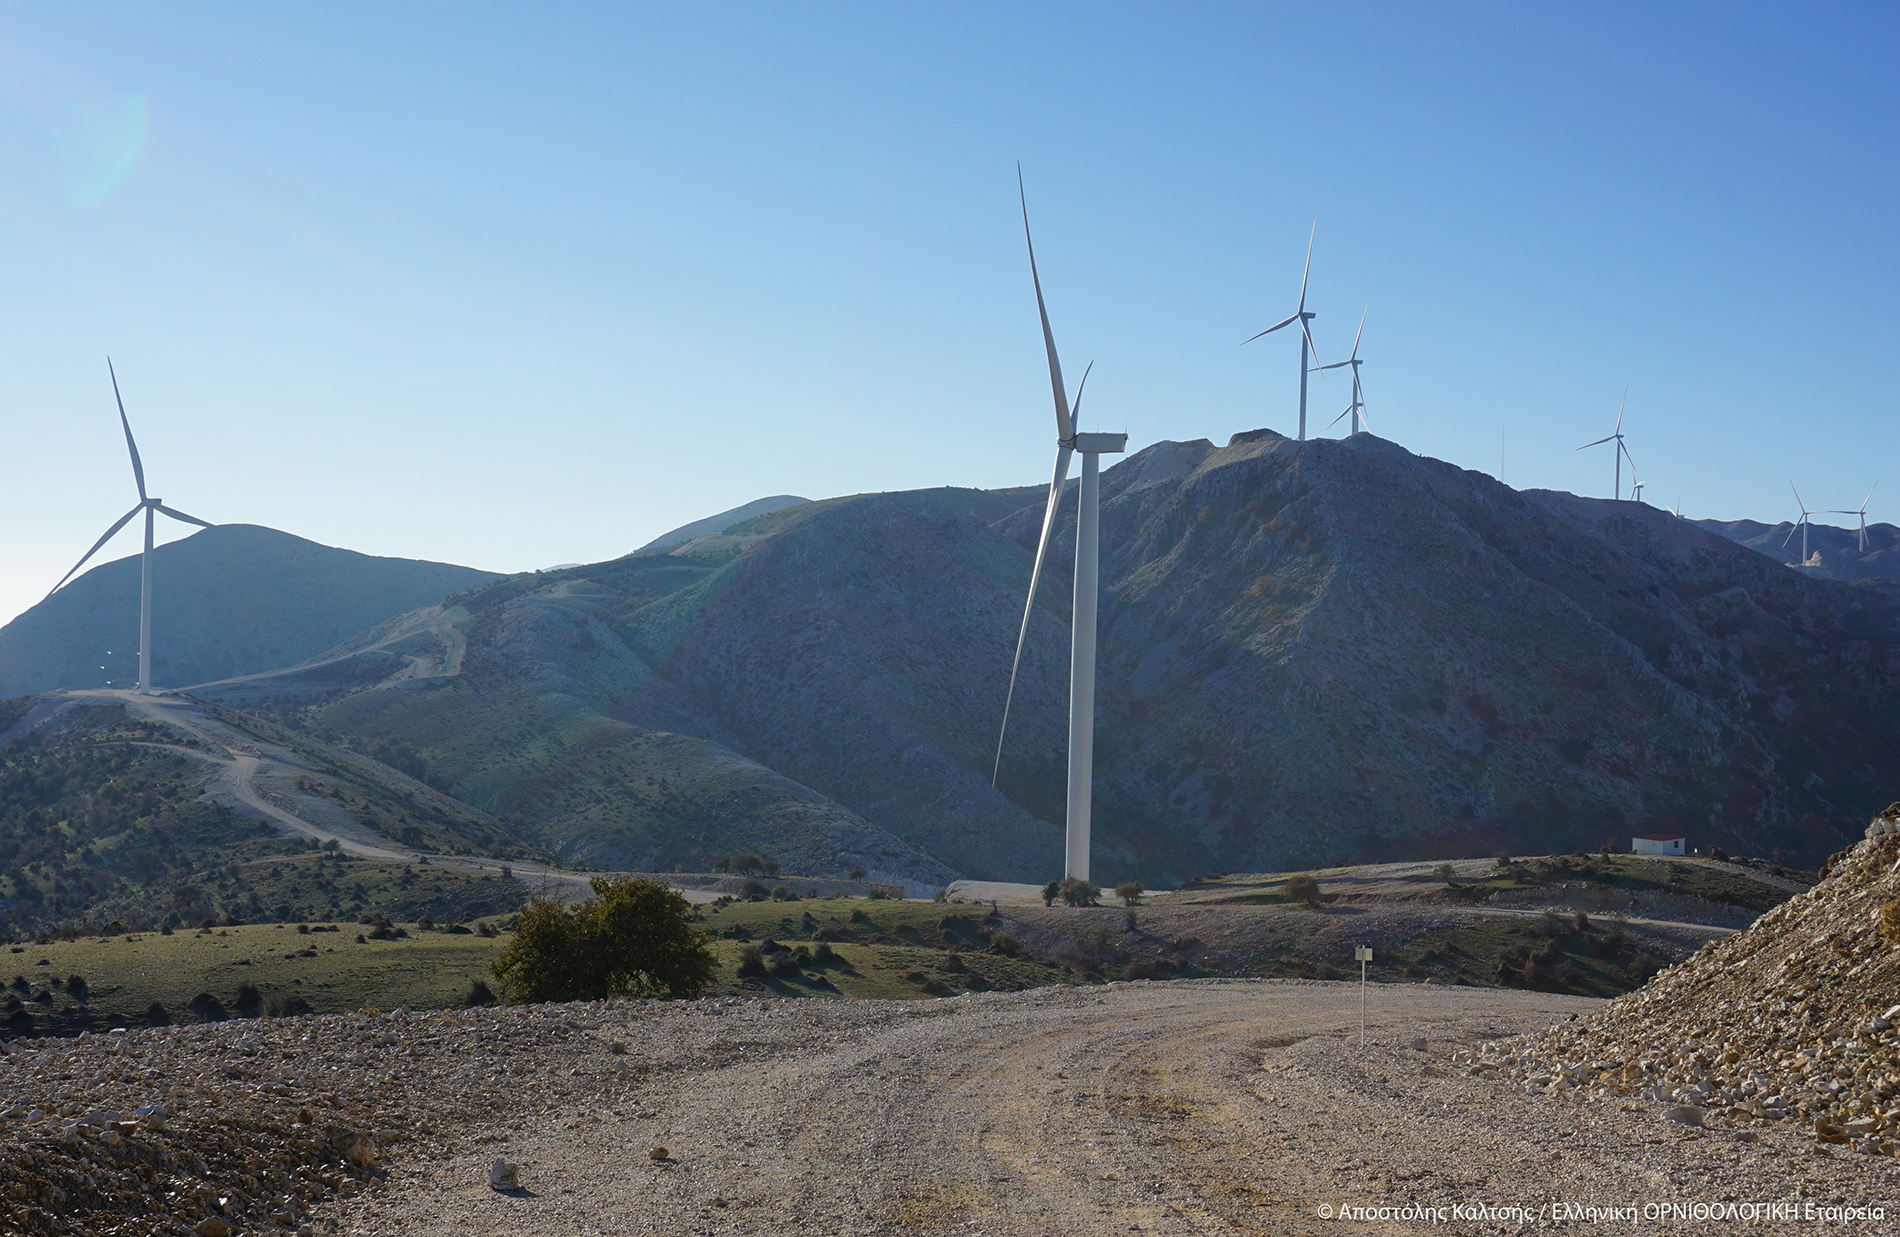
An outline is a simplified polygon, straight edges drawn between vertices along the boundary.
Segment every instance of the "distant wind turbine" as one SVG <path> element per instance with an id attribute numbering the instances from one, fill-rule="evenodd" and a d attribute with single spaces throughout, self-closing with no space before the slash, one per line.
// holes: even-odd
<path id="1" fill-rule="evenodd" d="M 1352 351 L 1348 360 L 1317 367 L 1322 371 L 1349 365 L 1352 369 L 1352 400 L 1347 409 L 1333 419 L 1329 427 L 1350 414 L 1353 418 L 1349 427 L 1349 436 L 1365 431 L 1363 395 L 1358 368 L 1364 361 L 1356 355 L 1369 307 L 1368 301 L 1355 336 Z"/>
<path id="2" fill-rule="evenodd" d="M 1795 495 L 1800 512 L 1798 527 L 1802 537 L 1801 565 L 1805 567 L 1808 561 L 1808 530 L 1811 515 L 1823 512 L 1808 510 L 1791 480 L 1791 489 Z M 1792 527 L 1784 542 L 1784 549 L 1797 531 Z"/>
<path id="3" fill-rule="evenodd" d="M 1294 323 L 1299 322 L 1302 337 L 1300 371 L 1298 438 L 1303 441 L 1306 437 L 1307 387 L 1310 367 L 1309 360 L 1317 360 L 1317 349 L 1311 338 L 1308 323 L 1317 315 L 1304 309 L 1313 242 L 1316 235 L 1316 219 L 1311 231 L 1299 298 L 1295 314 L 1243 341 L 1243 345 Z"/>
<path id="4" fill-rule="evenodd" d="M 1093 739 L 1099 570 L 1099 455 L 1125 451 L 1127 434 L 1077 432 L 1076 425 L 1087 369 L 1070 406 L 1036 266 L 1019 164 L 1019 186 L 1028 251 L 1053 394 L 1058 448 L 1012 668 L 992 779 L 993 786 L 998 776 L 1015 684 L 1040 577 L 1073 453 L 1084 457 L 1079 486 L 1072 619 L 1065 876 L 1084 881 L 1089 879 Z"/>
<path id="5" fill-rule="evenodd" d="M 1580 447 L 1579 451 L 1613 441 L 1614 479 L 1613 499 L 1620 500 L 1622 495 L 1620 472 L 1621 463 L 1627 458 L 1631 464 L 1633 480 L 1635 474 L 1634 457 L 1630 457 L 1621 432 L 1621 426 L 1627 399 L 1627 387 L 1623 399 L 1619 406 L 1615 431 L 1611 435 Z"/>
<path id="6" fill-rule="evenodd" d="M 47 595 L 49 599 L 90 560 L 92 556 L 141 511 L 145 513 L 144 545 L 141 569 L 138 694 L 150 694 L 153 553 L 155 514 L 161 513 L 176 520 L 208 528 L 214 525 L 164 505 L 162 501 L 147 494 L 142 465 L 116 382 L 116 374 L 108 357 L 108 366 L 140 500 L 137 505 L 114 523 Z"/>
<path id="7" fill-rule="evenodd" d="M 1634 476 L 1634 468 L 1632 464 L 1632 472 L 1633 476 L 1632 480 L 1631 495 L 1632 501 L 1641 502 L 1641 492 L 1646 483 L 1636 480 Z"/>
<path id="8" fill-rule="evenodd" d="M 1859 518 L 1859 525 L 1857 535 L 1857 553 L 1865 553 L 1866 531 L 1866 510 L 1873 493 L 1877 489 L 1878 481 L 1874 487 L 1870 488 L 1869 494 L 1863 501 L 1861 507 L 1855 510 L 1844 510 L 1827 512 L 1833 514 L 1856 514 Z"/>

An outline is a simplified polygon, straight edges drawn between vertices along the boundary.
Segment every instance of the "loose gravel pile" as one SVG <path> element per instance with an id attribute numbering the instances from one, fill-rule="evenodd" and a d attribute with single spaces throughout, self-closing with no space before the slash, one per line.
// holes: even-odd
<path id="1" fill-rule="evenodd" d="M 382 1192 L 405 1162 L 426 1164 L 480 1142 L 506 1143 L 508 1126 L 552 1114 L 583 1098 L 591 1104 L 635 1101 L 642 1078 L 682 1066 L 707 1067 L 746 1059 L 747 1042 L 729 1038 L 726 1014 L 774 1014 L 784 1002 L 710 999 L 696 1002 L 622 1001 L 448 1011 L 364 1013 L 117 1031 L 73 1039 L 0 1042 L 0 1233 L 189 1234 L 206 1237 L 269 1232 L 312 1234 L 331 1230 L 324 1202 Z M 833 1012 L 831 1020 L 854 1025 L 903 1015 L 880 1001 Z"/>
<path id="2" fill-rule="evenodd" d="M 1609 1003 L 1587 1018 L 1520 1040 L 1490 1044 L 1467 1059 L 1469 1073 L 1510 1078 L 1528 1089 L 1582 1102 L 1658 1103 L 1669 1120 L 1749 1135 L 1749 1127 L 1775 1122 L 1797 1123 L 1821 1143 L 1844 1144 L 1869 1155 L 1894 1156 L 1900 1143 L 1900 941 L 1887 935 L 1900 930 L 1900 803 L 1870 824 L 1866 838 L 1832 863 L 1822 883 L 1765 914 L 1750 929 L 1703 947 L 1696 955 L 1658 974 L 1645 988 Z"/>

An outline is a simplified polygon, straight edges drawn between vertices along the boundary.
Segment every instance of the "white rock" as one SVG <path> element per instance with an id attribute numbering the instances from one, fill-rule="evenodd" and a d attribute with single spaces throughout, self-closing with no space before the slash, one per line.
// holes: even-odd
<path id="1" fill-rule="evenodd" d="M 1705 1110 L 1692 1105 L 1681 1105 L 1665 1109 L 1662 1115 L 1663 1119 L 1692 1127 L 1704 1128 Z"/>
<path id="2" fill-rule="evenodd" d="M 518 1166 L 496 1158 L 488 1168 L 488 1181 L 490 1188 L 499 1191 L 519 1188 L 518 1175 Z"/>

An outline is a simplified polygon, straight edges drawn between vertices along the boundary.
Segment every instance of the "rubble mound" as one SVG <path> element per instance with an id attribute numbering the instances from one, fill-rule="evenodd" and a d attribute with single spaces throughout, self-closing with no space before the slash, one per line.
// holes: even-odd
<path id="1" fill-rule="evenodd" d="M 1900 927 L 1900 802 L 1871 822 L 1864 840 L 1831 859 L 1818 886 L 1764 914 L 1755 924 L 1662 971 L 1644 988 L 1608 1003 L 1593 1014 L 1523 1039 L 1491 1043 L 1466 1060 L 1470 1074 L 1504 1077 L 1571 1102 L 1652 1102 L 1668 1106 L 1660 1115 L 1683 1124 L 1740 1131 L 1774 1122 L 1797 1123 L 1823 1143 L 1849 1144 L 1863 1153 L 1893 1156 L 1900 1141 Z"/>

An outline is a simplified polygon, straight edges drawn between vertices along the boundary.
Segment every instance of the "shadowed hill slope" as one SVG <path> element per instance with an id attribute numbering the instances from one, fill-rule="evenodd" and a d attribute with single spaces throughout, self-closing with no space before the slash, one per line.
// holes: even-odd
<path id="1" fill-rule="evenodd" d="M 1104 473 L 1102 651 L 1097 753 L 1096 877 L 1161 881 L 1213 870 L 1281 870 L 1334 861 L 1576 848 L 1666 829 L 1747 853 L 1784 847 L 1814 861 L 1840 845 L 1900 771 L 1900 608 L 1885 589 L 1819 580 L 1647 506 L 1515 490 L 1368 435 L 1300 443 L 1260 430 L 1229 443 L 1158 443 Z M 468 648 L 460 673 L 430 691 L 351 690 L 322 710 L 320 725 L 409 739 L 473 802 L 496 805 L 553 776 L 607 725 L 687 736 L 767 769 L 967 877 L 1042 880 L 1059 871 L 1073 490 L 1033 621 L 999 789 L 989 770 L 1040 512 L 1035 489 L 870 494 L 787 507 L 658 554 L 500 582 L 457 597 Z M 562 794 L 617 798 L 628 770 L 587 774 Z M 635 832 L 684 848 L 680 827 L 656 822 Z"/>
<path id="2" fill-rule="evenodd" d="M 1872 579 L 1900 582 L 1900 528 L 1882 523 L 1868 525 L 1864 544 L 1855 528 L 1841 528 L 1813 522 L 1807 530 L 1807 546 L 1810 557 L 1820 556 L 1807 570 L 1826 579 L 1849 581 Z M 1696 520 L 1695 525 L 1717 533 L 1790 566 L 1799 565 L 1803 541 L 1800 529 L 1789 521 L 1770 526 L 1750 520 L 1725 521 Z"/>
<path id="3" fill-rule="evenodd" d="M 436 603 L 446 594 L 500 578 L 496 573 L 442 563 L 372 556 L 325 546 L 261 526 L 229 523 L 159 547 L 154 554 L 153 684 L 173 687 L 271 670 L 300 662 L 389 617 Z M 96 566 L 0 629 L 0 698 L 64 687 L 97 687 L 109 679 L 126 683 L 136 680 L 140 557 L 135 555 Z"/>
<path id="4" fill-rule="evenodd" d="M 656 553 L 705 535 L 722 533 L 731 526 L 780 509 L 810 501 L 801 497 L 790 495 L 778 495 L 755 500 L 721 513 L 680 526 L 656 538 L 633 552 L 637 555 Z"/>

